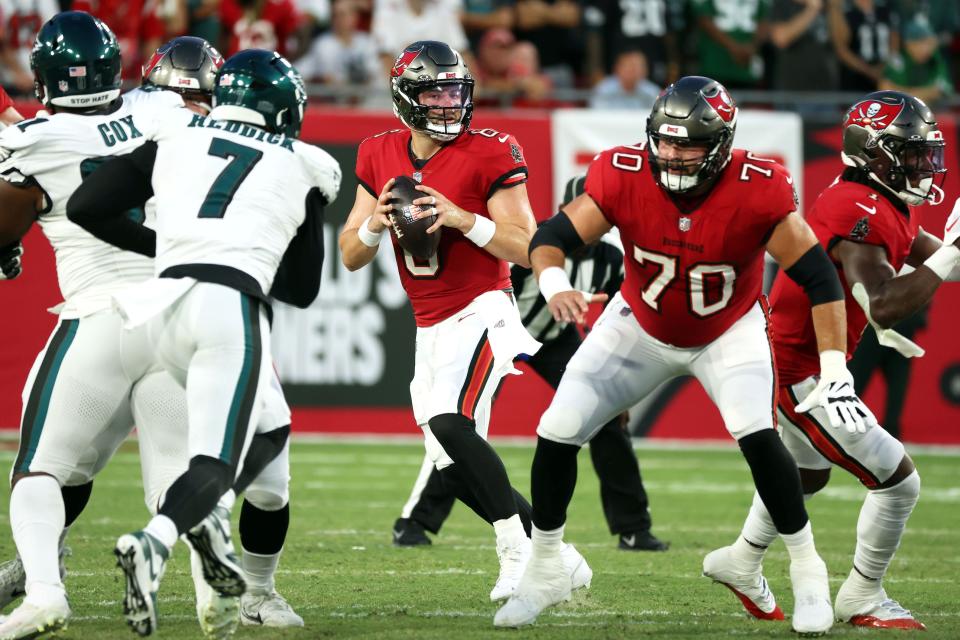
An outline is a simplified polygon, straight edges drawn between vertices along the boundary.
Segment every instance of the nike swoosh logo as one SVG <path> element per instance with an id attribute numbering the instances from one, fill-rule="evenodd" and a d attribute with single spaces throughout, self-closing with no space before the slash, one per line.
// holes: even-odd
<path id="1" fill-rule="evenodd" d="M 244 617 L 249 620 L 258 624 L 262 625 L 263 621 L 261 616 L 259 612 L 254 616 L 249 614 L 245 611 L 242 610 L 241 612 Z"/>
<path id="2" fill-rule="evenodd" d="M 873 215 L 876 214 L 876 206 L 870 207 L 868 207 L 862 203 L 856 202 L 855 204 L 869 214 Z"/>
<path id="3" fill-rule="evenodd" d="M 504 142 L 508 139 L 509 135 L 510 134 L 506 134 L 502 136 L 501 136 L 498 138 L 499 142 L 503 143 Z"/>
<path id="4" fill-rule="evenodd" d="M 946 232 L 950 232 L 960 219 L 959 215 L 958 218 L 954 219 L 952 223 L 946 227 Z"/>
<path id="5" fill-rule="evenodd" d="M 475 313 L 469 313 L 459 318 L 458 319 L 458 323 L 467 318 L 473 315 L 475 315 Z"/>
<path id="6" fill-rule="evenodd" d="M 635 534 L 628 537 L 624 536 L 623 541 L 629 546 L 634 546 L 636 538 Z"/>

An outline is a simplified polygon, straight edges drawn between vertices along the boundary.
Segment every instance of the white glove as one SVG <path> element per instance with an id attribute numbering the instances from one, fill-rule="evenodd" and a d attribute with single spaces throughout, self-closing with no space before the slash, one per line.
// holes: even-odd
<path id="1" fill-rule="evenodd" d="M 950 215 L 945 224 L 943 239 L 943 244 L 954 244 L 960 236 L 960 198 L 958 198 Z"/>
<path id="2" fill-rule="evenodd" d="M 921 357 L 925 354 L 925 350 L 909 339 L 892 329 L 884 329 L 877 325 L 871 317 L 869 297 L 863 284 L 857 281 L 853 286 L 851 291 L 854 299 L 863 309 L 868 321 L 875 331 L 880 345 L 894 349 L 906 358 Z"/>
<path id="3" fill-rule="evenodd" d="M 845 427 L 849 433 L 865 433 L 868 429 L 878 425 L 875 416 L 855 393 L 853 378 L 846 366 L 846 357 L 843 352 L 836 350 L 830 350 L 820 353 L 821 367 L 821 375 L 817 387 L 795 408 L 799 412 L 807 412 L 820 405 L 826 412 L 832 427 L 836 428 Z"/>

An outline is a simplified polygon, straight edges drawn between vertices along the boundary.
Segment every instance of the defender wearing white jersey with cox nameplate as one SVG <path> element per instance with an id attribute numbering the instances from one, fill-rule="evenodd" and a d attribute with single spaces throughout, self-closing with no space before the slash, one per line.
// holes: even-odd
<path id="1" fill-rule="evenodd" d="M 269 293 L 280 283 L 301 290 L 295 298 L 308 305 L 319 289 L 321 250 L 316 242 L 324 207 L 336 196 L 341 178 L 338 164 L 325 152 L 295 140 L 300 128 L 306 96 L 300 76 L 278 53 L 247 49 L 228 60 L 218 75 L 211 115 L 178 114 L 156 121 L 143 132 L 150 141 L 134 153 L 104 164 L 70 199 L 68 216 L 98 237 L 129 250 L 147 252 L 156 244 L 156 279 L 114 296 L 130 328 L 145 325 L 160 362 L 187 389 L 190 468 L 172 484 L 158 513 L 143 530 L 119 537 L 115 551 L 126 578 L 125 613 L 129 624 L 144 636 L 156 628 L 156 594 L 166 561 L 176 538 L 202 520 L 234 482 L 238 464 L 251 440 L 260 409 L 261 392 L 270 379 Z M 245 585 L 230 546 L 217 549 L 219 567 L 227 570 L 208 583 L 222 595 L 240 595 Z M 123 217 L 124 208 L 156 195 L 158 229 L 155 235 Z"/>
<path id="2" fill-rule="evenodd" d="M 86 501 L 92 479 L 131 430 L 135 415 L 142 430 L 186 422 L 183 406 L 154 402 L 175 386 L 167 374 L 155 368 L 153 353 L 143 331 L 121 335 L 121 317 L 111 309 L 111 294 L 151 276 L 151 260 L 120 251 L 89 235 L 66 218 L 66 201 L 82 179 L 107 157 L 132 151 L 145 140 L 141 128 L 164 112 L 183 105 L 179 97 L 169 92 L 120 97 L 120 51 L 115 37 L 106 25 L 84 12 L 58 14 L 41 28 L 31 55 L 38 99 L 47 111 L 4 130 L 0 136 L 0 246 L 19 240 L 36 220 L 55 250 L 59 283 L 65 302 L 59 309 L 60 318 L 44 350 L 38 355 L 24 388 L 19 452 L 13 467 L 10 509 L 11 527 L 25 573 L 26 601 L 0 624 L 0 637 L 29 637 L 64 626 L 70 614 L 58 561 L 58 540 Z M 63 491 L 81 503 L 65 510 Z M 144 221 L 143 210 L 128 211 L 138 225 Z"/>

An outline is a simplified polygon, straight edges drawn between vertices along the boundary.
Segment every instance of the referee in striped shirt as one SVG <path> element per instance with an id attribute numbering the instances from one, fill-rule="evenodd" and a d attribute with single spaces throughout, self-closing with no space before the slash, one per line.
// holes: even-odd
<path id="1" fill-rule="evenodd" d="M 638 464 L 627 429 L 627 414 L 623 413 L 607 423 L 590 442 L 590 455 L 600 481 L 602 506 L 611 534 L 619 536 L 619 548 L 627 550 L 665 551 L 669 545 L 652 535 L 647 496 L 643 486 Z M 567 364 L 583 340 L 576 325 L 556 322 L 538 288 L 531 269 L 513 266 L 511 272 L 512 285 L 523 323 L 532 336 L 543 344 L 540 350 L 525 362 L 552 387 L 556 390 Z M 431 544 L 425 530 L 437 534 L 455 502 L 454 493 L 444 486 L 440 475 L 426 459 L 412 493 L 393 528 L 393 543 L 399 546 Z M 618 291 L 623 279 L 623 250 L 617 235 L 606 234 L 600 242 L 586 246 L 566 258 L 565 269 L 575 290 L 607 293 L 610 298 Z M 563 202 L 569 202 L 582 193 L 585 177 L 579 176 L 567 182 Z"/>

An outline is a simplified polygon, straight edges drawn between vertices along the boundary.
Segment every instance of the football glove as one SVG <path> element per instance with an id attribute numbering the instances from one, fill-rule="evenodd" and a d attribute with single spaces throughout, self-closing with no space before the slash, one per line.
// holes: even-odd
<path id="1" fill-rule="evenodd" d="M 0 280 L 11 280 L 19 276 L 22 270 L 21 262 L 21 258 L 23 254 L 23 247 L 19 241 L 0 248 Z"/>
<path id="2" fill-rule="evenodd" d="M 858 282 L 853 285 L 851 291 L 854 299 L 863 309 L 869 324 L 873 327 L 880 345 L 894 349 L 903 356 L 907 358 L 921 357 L 925 354 L 925 350 L 909 339 L 890 328 L 885 329 L 877 325 L 871 317 L 869 297 L 863 284 Z"/>
<path id="3" fill-rule="evenodd" d="M 820 353 L 821 373 L 819 382 L 815 388 L 795 409 L 799 412 L 807 412 L 817 406 L 823 407 L 833 428 L 845 427 L 849 433 L 864 433 L 870 428 L 877 426 L 877 420 L 871 411 L 856 394 L 852 375 L 846 367 L 845 354 L 837 350 L 830 350 Z"/>

